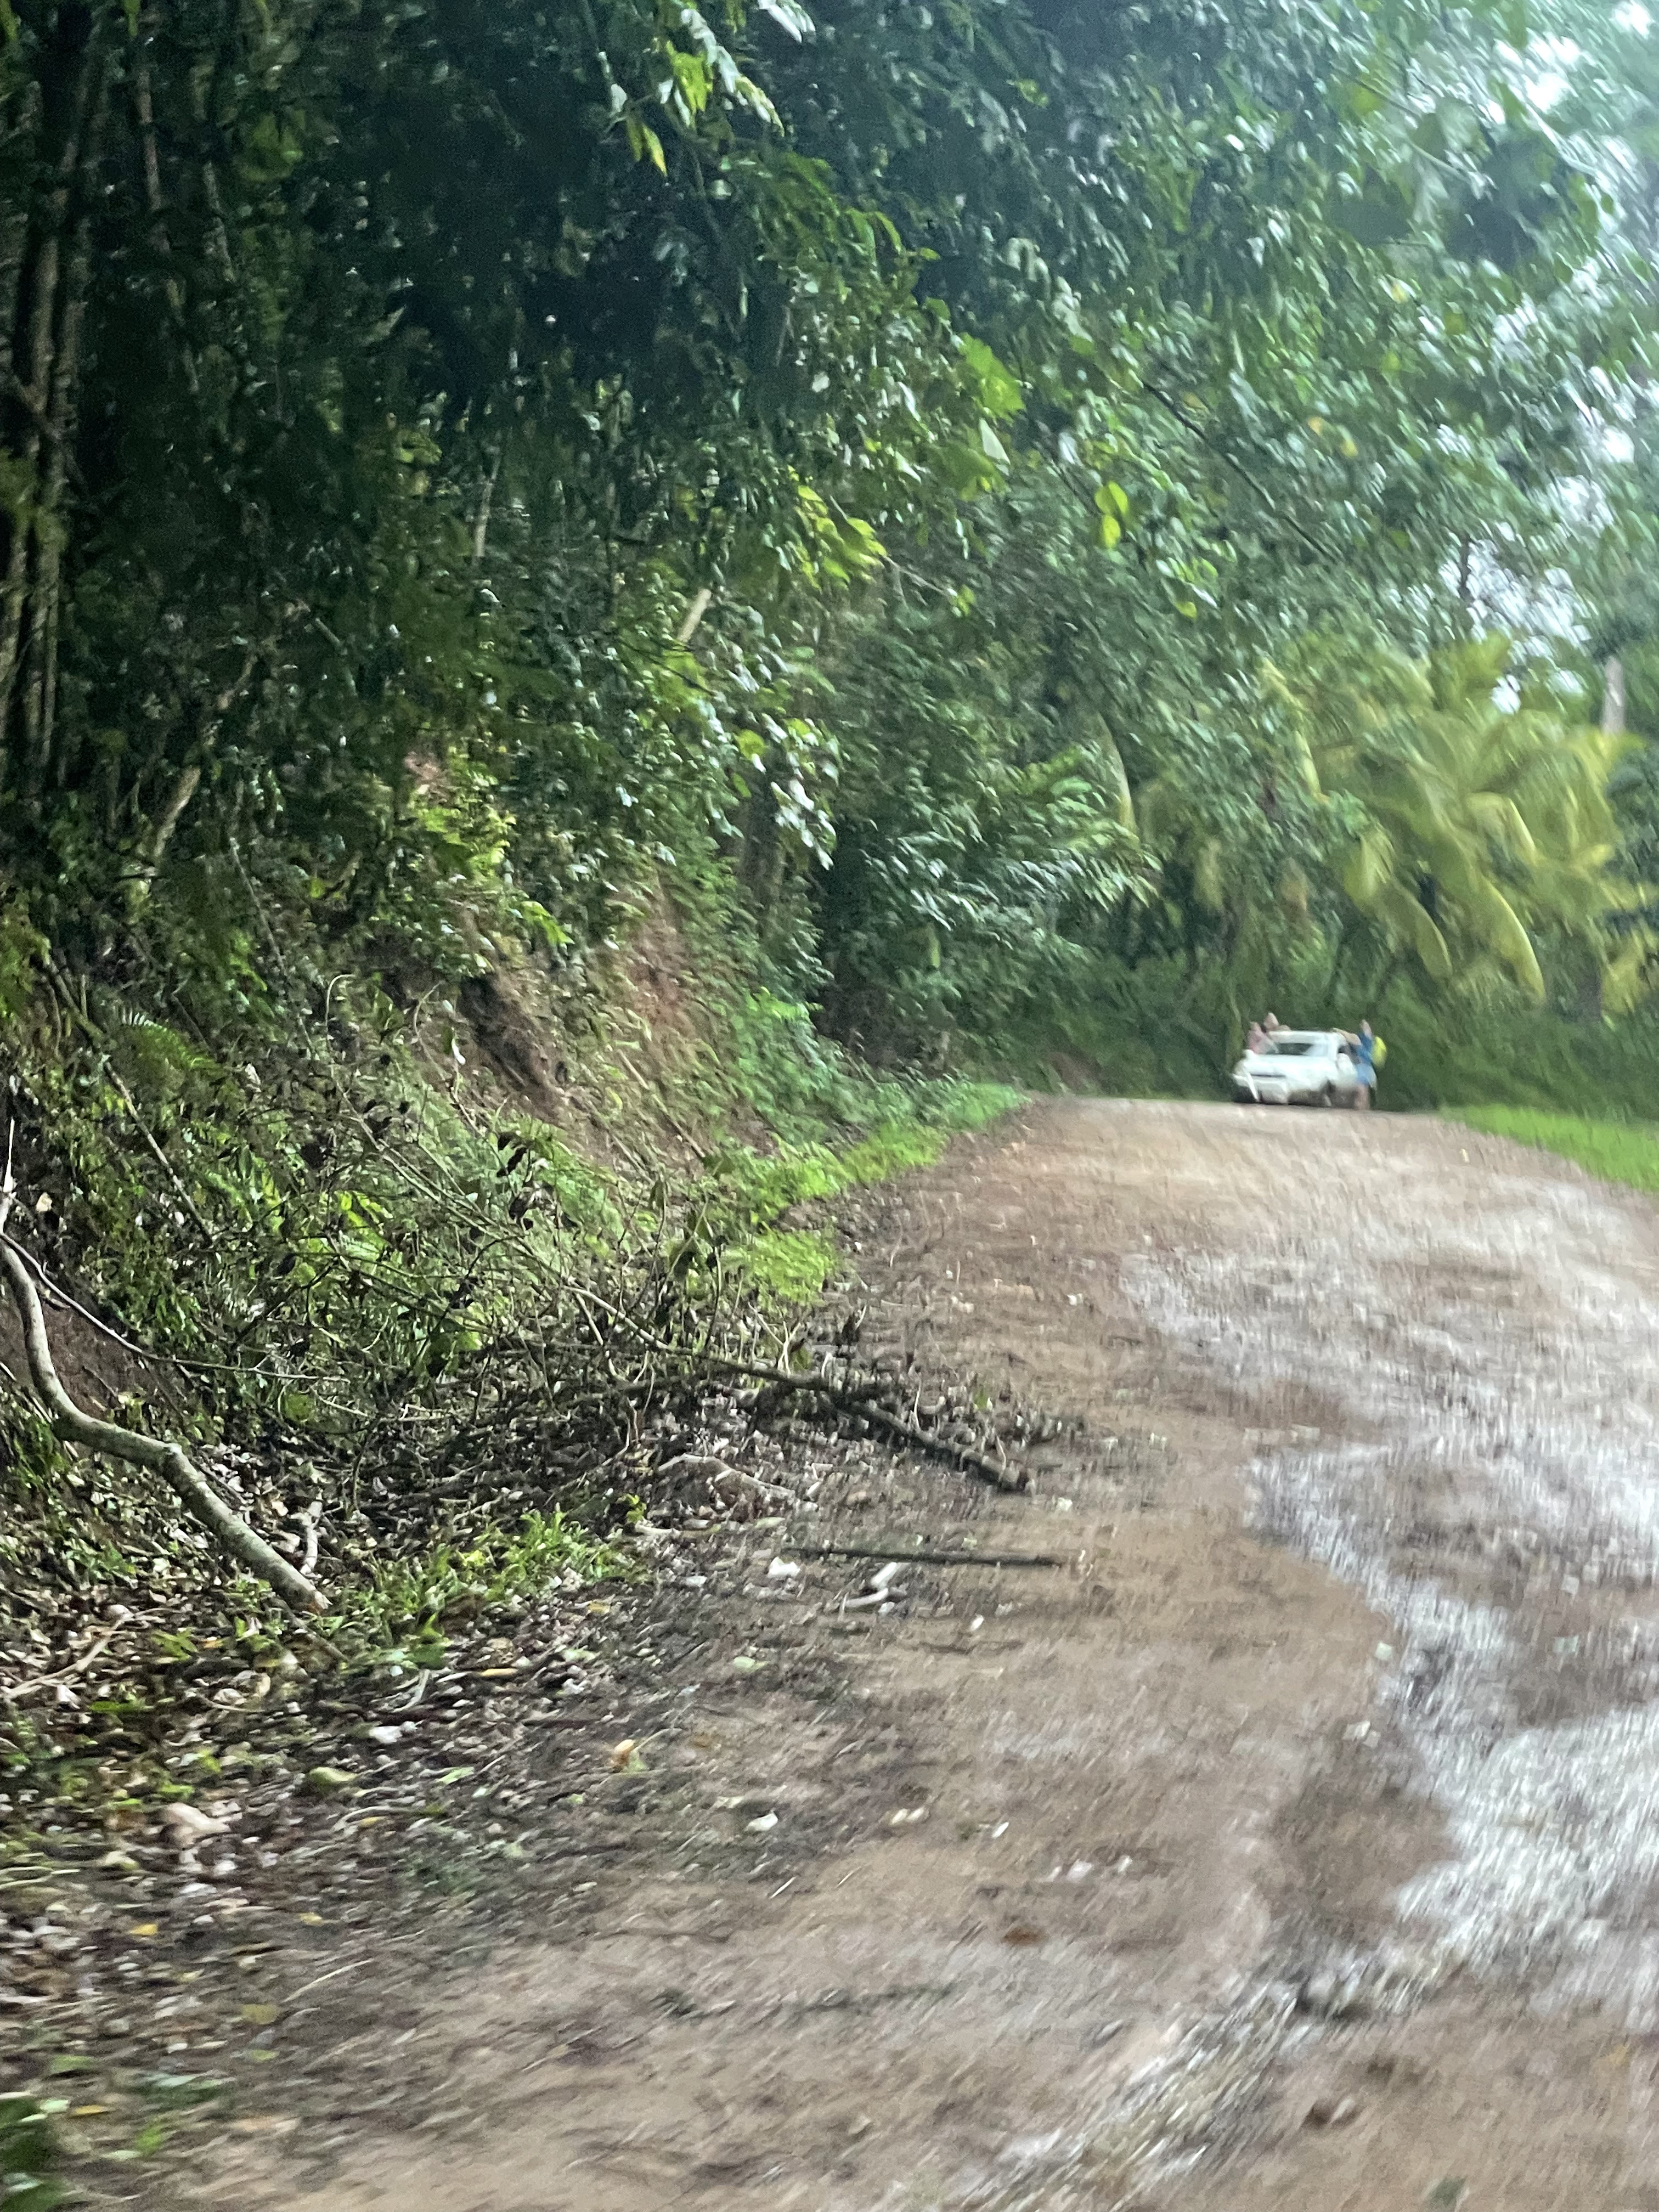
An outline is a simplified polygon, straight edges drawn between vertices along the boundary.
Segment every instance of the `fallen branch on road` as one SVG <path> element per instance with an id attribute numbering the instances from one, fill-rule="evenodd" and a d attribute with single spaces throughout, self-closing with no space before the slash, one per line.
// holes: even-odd
<path id="1" fill-rule="evenodd" d="M 885 1433 L 906 1443 L 913 1449 L 953 1463 L 1000 1492 L 1022 1494 L 1029 1488 L 1029 1478 L 1023 1473 L 1014 1477 L 982 1454 L 936 1436 L 869 1402 L 860 1401 L 851 1408 Z"/>
<path id="2" fill-rule="evenodd" d="M 921 1564 L 957 1566 L 1032 1568 L 1060 1568 L 1067 1563 L 1058 1555 L 1042 1553 L 989 1553 L 966 1549 L 881 1547 L 863 1545 L 789 1544 L 783 1548 L 799 1558 L 838 1558 L 880 1560 L 898 1565 Z"/>
<path id="3" fill-rule="evenodd" d="M 721 1360 L 714 1364 L 724 1372 L 751 1377 L 763 1384 L 803 1395 L 817 1395 L 844 1413 L 867 1420 L 888 1435 L 923 1453 L 955 1465 L 1003 1492 L 1025 1493 L 1030 1480 L 1024 1473 L 1014 1476 L 981 1453 L 933 1433 L 874 1403 L 877 1394 L 889 1386 L 878 1379 L 837 1385 L 819 1371 L 803 1375 L 757 1364 Z"/>
<path id="4" fill-rule="evenodd" d="M 981 1452 L 933 1434 L 874 1402 L 891 1384 L 878 1377 L 836 1382 L 820 1370 L 802 1373 L 776 1366 L 703 1353 L 696 1358 L 702 1372 L 750 1381 L 763 1393 L 769 1388 L 801 1397 L 817 1397 L 852 1418 L 866 1419 L 888 1437 L 969 1474 L 1001 1492 L 1023 1494 L 1029 1490 L 1029 1477 L 1024 1473 L 1014 1475 Z M 636 1341 L 657 1355 L 683 1364 L 688 1358 L 686 1347 L 675 1346 L 641 1326 L 637 1320 L 598 1296 L 587 1292 L 584 1298 L 631 1334 Z M 623 1385 L 624 1395 L 651 1395 L 660 1389 L 661 1377 L 655 1373 Z"/>

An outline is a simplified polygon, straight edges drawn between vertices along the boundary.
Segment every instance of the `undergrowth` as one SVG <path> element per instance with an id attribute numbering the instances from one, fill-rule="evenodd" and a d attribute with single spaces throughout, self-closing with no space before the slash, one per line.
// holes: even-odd
<path id="1" fill-rule="evenodd" d="M 636 1580 L 640 1572 L 635 1555 L 623 1544 L 595 1534 L 555 1508 L 550 1514 L 530 1513 L 515 1527 L 487 1527 L 469 1547 L 441 1542 L 411 1558 L 392 1560 L 374 1569 L 363 1584 L 349 1592 L 339 1613 L 322 1626 L 332 1642 L 349 1649 L 367 1644 L 380 1660 L 386 1635 L 398 1636 L 415 1661 L 441 1656 L 441 1622 L 461 1614 L 512 1609 L 556 1587 L 573 1589 L 593 1583 Z"/>
<path id="2" fill-rule="evenodd" d="M 953 1135 L 983 1127 L 1015 1106 L 1020 1095 L 1006 1085 L 941 1079 L 927 1085 L 883 1084 L 878 1091 L 883 1106 L 906 1105 L 907 1117 L 886 1119 L 843 1150 L 819 1142 L 782 1146 L 767 1155 L 746 1146 L 726 1146 L 710 1154 L 705 1163 L 706 1192 L 731 1231 L 731 1261 L 740 1279 L 763 1296 L 787 1305 L 806 1304 L 821 1294 L 839 1259 L 833 1238 L 819 1228 L 788 1224 L 791 1212 L 937 1161 Z"/>
<path id="3" fill-rule="evenodd" d="M 39 2100 L 24 2094 L 0 2094 L 0 2200 L 22 2212 L 51 2212 L 64 2202 L 68 2191 L 54 2174 L 59 2158 L 52 2129 L 53 2121 L 69 2108 L 67 2099 Z"/>
<path id="4" fill-rule="evenodd" d="M 836 1263 L 823 1221 L 799 1210 L 936 1157 L 954 1131 L 978 1127 L 1014 1102 L 1006 1088 L 898 1079 L 863 1069 L 728 962 L 675 1081 L 675 1104 L 709 1132 L 707 1153 L 688 1173 L 664 1167 L 648 1125 L 630 1131 L 623 1167 L 596 1165 L 556 1129 L 465 1074 L 464 1026 L 441 983 L 400 1000 L 370 973 L 307 974 L 296 948 L 279 981 L 211 1004 L 49 972 L 11 1025 L 8 1131 L 20 1188 L 14 1226 L 58 1304 L 51 1324 L 72 1387 L 132 1428 L 179 1437 L 250 1523 L 295 1560 L 311 1551 L 336 1611 L 324 1630 L 347 1662 L 470 1599 L 484 1607 L 623 1571 L 625 1531 L 652 1472 L 647 1439 L 691 1408 L 722 1363 L 774 1361 Z M 0 1527 L 0 1606 L 143 1582 L 195 1604 L 259 1606 L 167 1496 L 121 1467 L 66 1451 L 15 1382 L 0 1382 L 0 1450 L 16 1511 Z"/>

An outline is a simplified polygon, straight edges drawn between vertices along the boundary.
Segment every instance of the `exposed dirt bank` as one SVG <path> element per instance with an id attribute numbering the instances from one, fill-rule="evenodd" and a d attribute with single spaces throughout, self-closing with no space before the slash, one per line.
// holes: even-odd
<path id="1" fill-rule="evenodd" d="M 252 2111 L 198 2186 L 198 2204 L 337 2212 L 1033 2212 L 1132 2204 L 1164 2212 L 1402 2212 L 1426 2203 L 1479 2212 L 1653 2212 L 1659 2203 L 1650 2125 L 1659 2036 L 1659 1213 L 1548 1158 L 1434 1122 L 1097 1102 L 1048 1106 L 911 1182 L 863 1228 L 871 1339 L 907 1340 L 1066 1417 L 1022 1500 L 869 1452 L 823 1459 L 817 1510 L 737 1540 L 664 1596 L 655 1672 L 574 1729 L 543 1779 L 548 1838 L 568 1839 L 571 1880 L 537 1888 L 535 1920 L 482 1959 L 429 1955 L 362 1991 L 296 2110 Z M 873 1561 L 808 1557 L 809 1540 L 901 1554 L 915 1539 L 1055 1555 L 1059 1567 L 908 1567 L 892 1608 L 841 1609 Z"/>

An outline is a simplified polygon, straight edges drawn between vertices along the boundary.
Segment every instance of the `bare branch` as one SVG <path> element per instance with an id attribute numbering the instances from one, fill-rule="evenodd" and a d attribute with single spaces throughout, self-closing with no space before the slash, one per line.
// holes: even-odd
<path id="1" fill-rule="evenodd" d="M 85 1413 L 70 1397 L 55 1368 L 39 1292 L 19 1249 L 3 1232 L 16 1189 L 9 1156 L 5 1183 L 0 1197 L 0 1263 L 21 1322 L 30 1379 L 56 1436 L 160 1474 L 173 1486 L 189 1511 L 211 1533 L 222 1548 L 268 1584 L 297 1613 L 326 1611 L 326 1601 L 316 1587 L 286 1561 L 225 1504 L 177 1443 L 149 1437 Z"/>

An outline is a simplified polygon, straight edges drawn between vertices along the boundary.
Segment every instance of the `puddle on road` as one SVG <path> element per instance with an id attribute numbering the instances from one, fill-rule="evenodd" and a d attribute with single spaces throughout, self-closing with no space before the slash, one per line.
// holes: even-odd
<path id="1" fill-rule="evenodd" d="M 1353 1584 L 1395 1625 L 1378 1695 L 1444 1815 L 1457 1856 L 1423 1871 L 1400 1893 L 1391 1963 L 1433 1979 L 1458 1966 L 1526 1976 L 1546 2002 L 1595 1996 L 1641 2032 L 1659 2027 L 1659 1708 L 1652 1703 L 1659 1545 L 1659 1324 L 1650 1213 L 1610 1191 L 1549 1174 L 1480 1179 L 1484 1210 L 1468 1185 L 1401 1190 L 1385 1162 L 1361 1151 L 1321 1162 L 1319 1220 L 1310 1220 L 1304 1158 L 1270 1159 L 1258 1234 L 1232 1251 L 1145 1253 L 1127 1264 L 1124 1286 L 1147 1321 L 1205 1370 L 1248 1392 L 1294 1386 L 1346 1407 L 1347 1440 L 1263 1442 L 1251 1466 L 1257 1526 Z M 1545 1726 L 1522 1723 L 1541 1705 L 1571 1716 Z M 1561 1632 L 1578 1610 L 1586 1632 Z"/>

